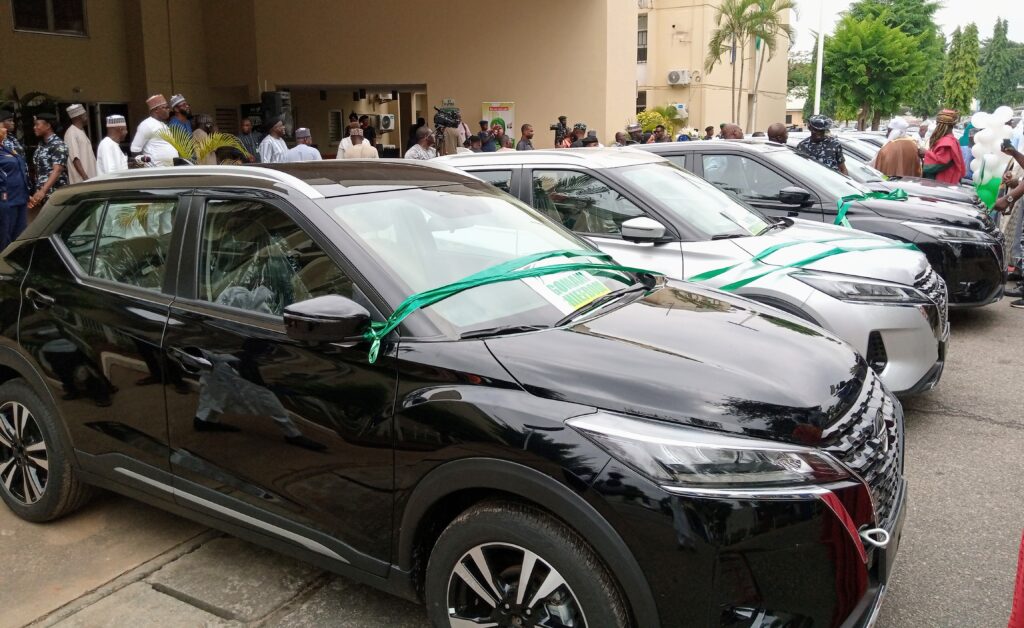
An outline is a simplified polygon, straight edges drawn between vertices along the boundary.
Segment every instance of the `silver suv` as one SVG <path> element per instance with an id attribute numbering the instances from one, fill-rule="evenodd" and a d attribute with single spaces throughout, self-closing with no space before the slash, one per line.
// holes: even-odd
<path id="1" fill-rule="evenodd" d="M 582 235 L 623 263 L 657 270 L 669 276 L 703 283 L 786 311 L 834 332 L 861 352 L 891 390 L 906 396 L 932 389 L 941 378 L 948 335 L 946 287 L 921 252 L 908 245 L 865 232 L 797 219 L 770 218 L 657 155 L 623 148 L 558 150 L 461 154 L 438 160 L 469 172 L 530 204 L 546 217 Z"/>

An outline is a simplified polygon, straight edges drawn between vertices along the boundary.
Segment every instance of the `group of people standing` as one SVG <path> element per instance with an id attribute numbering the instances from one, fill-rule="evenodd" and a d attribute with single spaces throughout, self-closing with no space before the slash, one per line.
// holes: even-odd
<path id="1" fill-rule="evenodd" d="M 886 176 L 928 177 L 944 183 L 956 184 L 969 173 L 966 164 L 964 147 L 968 146 L 970 130 L 966 130 L 959 141 L 952 132 L 960 116 L 955 110 L 944 109 L 938 113 L 933 131 L 928 136 L 928 123 L 922 123 L 916 135 L 908 134 L 909 123 L 902 117 L 894 117 L 888 124 L 887 140 L 875 158 L 874 166 Z"/>

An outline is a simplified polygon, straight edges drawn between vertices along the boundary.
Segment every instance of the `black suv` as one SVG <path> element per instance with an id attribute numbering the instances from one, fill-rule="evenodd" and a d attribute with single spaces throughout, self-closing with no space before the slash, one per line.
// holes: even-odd
<path id="1" fill-rule="evenodd" d="M 949 297 L 949 308 L 975 307 L 990 304 L 1002 298 L 1006 275 L 1001 232 L 985 212 L 963 204 L 911 196 L 903 201 L 872 199 L 852 201 L 846 215 L 853 228 L 915 244 L 926 255 L 934 270 L 946 281 Z M 833 223 L 837 217 L 839 200 L 847 196 L 868 194 L 870 190 L 857 182 L 815 162 L 782 145 L 751 140 L 730 140 L 651 144 L 636 147 L 665 157 L 769 215 L 796 217 Z"/>
<path id="2" fill-rule="evenodd" d="M 61 189 L 0 262 L 0 493 L 11 510 L 28 521 L 49 521 L 81 505 L 94 485 L 126 494 L 404 597 L 423 600 L 437 626 L 843 625 L 864 623 L 876 611 L 895 556 L 905 509 L 902 410 L 864 361 L 843 342 L 795 318 L 735 297 L 625 268 L 526 206 L 470 176 L 420 162 L 353 161 L 260 168 L 199 166 L 122 173 Z M 406 299 L 440 295 L 449 297 L 418 309 Z"/>

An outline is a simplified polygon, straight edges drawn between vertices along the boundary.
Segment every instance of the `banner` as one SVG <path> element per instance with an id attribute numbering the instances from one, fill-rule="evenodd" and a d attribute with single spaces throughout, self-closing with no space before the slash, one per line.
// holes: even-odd
<path id="1" fill-rule="evenodd" d="M 505 134 L 514 138 L 518 136 L 519 130 L 515 122 L 515 102 L 484 102 L 482 105 L 482 116 L 481 120 L 487 120 L 489 124 L 493 125 L 496 119 L 503 123 L 505 130 Z"/>

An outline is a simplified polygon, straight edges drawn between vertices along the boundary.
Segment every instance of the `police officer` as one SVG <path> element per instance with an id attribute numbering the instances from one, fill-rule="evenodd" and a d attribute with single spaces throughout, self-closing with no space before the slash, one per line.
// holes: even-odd
<path id="1" fill-rule="evenodd" d="M 0 113 L 0 251 L 4 248 L 25 229 L 27 218 L 27 204 L 29 196 L 29 184 L 27 163 L 17 141 L 4 122 L 13 119 L 13 114 L 5 111 Z"/>
<path id="2" fill-rule="evenodd" d="M 32 158 L 36 174 L 35 193 L 28 199 L 28 209 L 36 211 L 42 207 L 56 189 L 70 184 L 67 171 L 68 163 L 68 148 L 55 131 L 57 120 L 55 114 L 42 113 L 35 115 L 33 130 L 39 142 Z"/>

